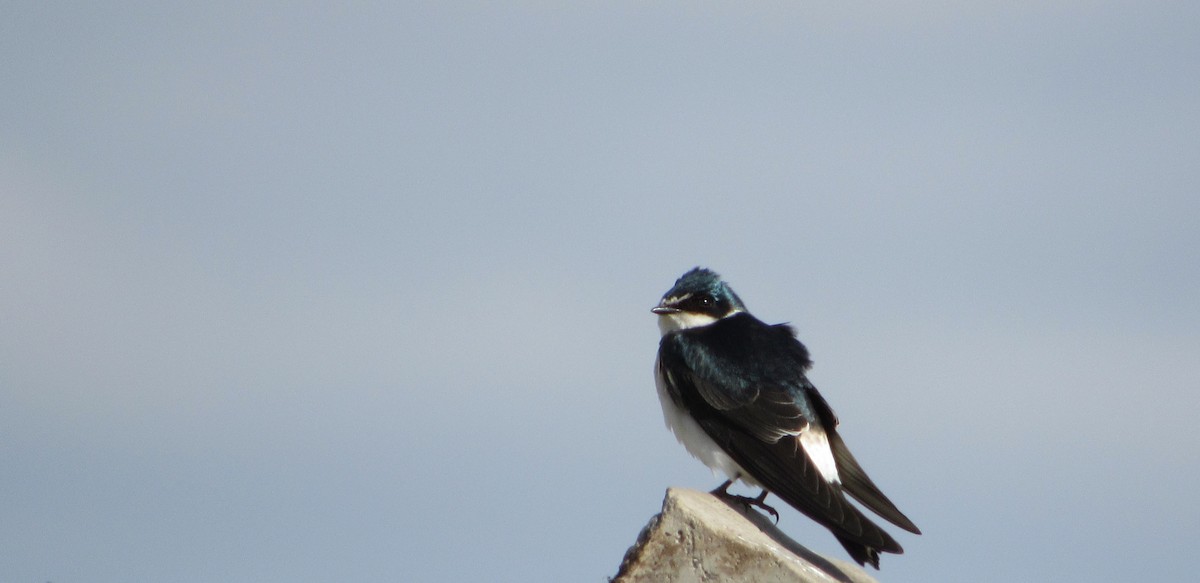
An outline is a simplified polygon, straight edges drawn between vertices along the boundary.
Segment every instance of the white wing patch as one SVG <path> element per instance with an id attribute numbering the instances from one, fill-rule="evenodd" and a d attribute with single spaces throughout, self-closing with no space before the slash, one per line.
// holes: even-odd
<path id="1" fill-rule="evenodd" d="M 820 473 L 826 482 L 841 484 L 835 460 L 824 429 L 817 425 L 811 424 L 801 432 L 798 437 L 801 447 Z"/>

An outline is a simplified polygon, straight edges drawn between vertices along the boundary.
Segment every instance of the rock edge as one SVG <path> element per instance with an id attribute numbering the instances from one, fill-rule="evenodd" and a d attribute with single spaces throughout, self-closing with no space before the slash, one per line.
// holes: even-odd
<path id="1" fill-rule="evenodd" d="M 807 549 L 784 534 L 766 517 L 739 504 L 705 493 L 687 489 L 668 488 L 661 513 L 651 518 L 625 556 L 612 583 L 695 583 L 721 581 L 831 583 L 876 583 L 873 578 L 856 565 L 822 556 Z"/>

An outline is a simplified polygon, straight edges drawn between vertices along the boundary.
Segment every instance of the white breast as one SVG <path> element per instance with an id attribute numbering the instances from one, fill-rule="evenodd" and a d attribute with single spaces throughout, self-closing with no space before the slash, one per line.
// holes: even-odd
<path id="1" fill-rule="evenodd" d="M 708 435 L 692 417 L 674 403 L 667 389 L 667 384 L 659 373 L 660 369 L 656 359 L 655 368 L 655 377 L 657 390 L 666 424 L 689 453 L 701 461 L 715 473 L 719 471 L 732 480 L 740 479 L 751 486 L 759 485 L 731 458 Z"/>

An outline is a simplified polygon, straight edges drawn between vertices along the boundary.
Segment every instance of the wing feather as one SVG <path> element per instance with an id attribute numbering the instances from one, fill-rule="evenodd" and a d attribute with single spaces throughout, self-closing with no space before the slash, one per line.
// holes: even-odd
<path id="1" fill-rule="evenodd" d="M 828 404 L 814 387 L 809 392 L 809 396 L 826 429 L 826 433 L 832 450 L 845 491 L 869 509 L 897 526 L 915 534 L 921 534 L 919 528 L 890 501 L 870 478 L 852 454 L 836 430 L 838 419 Z"/>

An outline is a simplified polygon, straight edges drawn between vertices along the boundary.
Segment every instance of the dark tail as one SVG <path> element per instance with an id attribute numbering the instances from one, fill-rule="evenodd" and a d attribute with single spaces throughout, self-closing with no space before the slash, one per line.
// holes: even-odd
<path id="1" fill-rule="evenodd" d="M 872 547 L 848 538 L 835 532 L 835 536 L 847 552 L 855 561 L 864 566 L 869 564 L 878 571 L 880 565 L 879 561 L 880 557 L 878 549 Z M 886 551 L 897 554 L 902 554 L 904 551 L 897 546 L 895 550 Z"/>
<path id="2" fill-rule="evenodd" d="M 858 463 L 835 430 L 827 429 L 826 434 L 833 452 L 844 491 L 849 494 L 875 513 L 897 526 L 915 534 L 921 534 L 919 528 L 892 503 L 872 481 Z"/>

